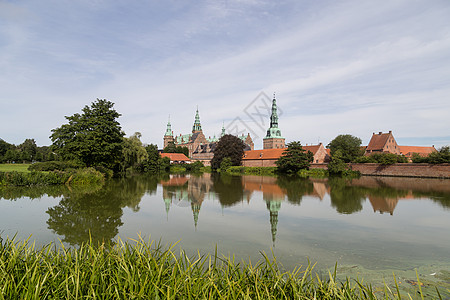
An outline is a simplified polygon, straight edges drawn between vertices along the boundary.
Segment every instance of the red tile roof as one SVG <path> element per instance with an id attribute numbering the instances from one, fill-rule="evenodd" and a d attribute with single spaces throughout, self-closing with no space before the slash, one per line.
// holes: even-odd
<path id="1" fill-rule="evenodd" d="M 191 160 L 182 153 L 161 153 L 161 157 L 170 157 L 168 158 L 172 161 L 189 161 Z"/>
<path id="2" fill-rule="evenodd" d="M 267 159 L 277 159 L 283 155 L 283 152 L 287 150 L 287 148 L 284 148 L 280 149 L 273 149 L 253 150 L 245 151 L 244 154 L 243 160 Z M 303 149 L 307 151 L 311 151 L 314 155 L 318 150 L 320 147 L 320 145 L 311 145 L 309 146 L 302 146 Z"/>
<path id="3" fill-rule="evenodd" d="M 272 149 L 256 150 L 252 150 L 246 151 L 245 150 L 243 159 L 245 160 L 264 159 L 278 159 L 283 153 L 287 148 L 282 148 L 284 149 Z"/>
<path id="4" fill-rule="evenodd" d="M 366 150 L 376 151 L 377 150 L 382 150 L 386 144 L 388 140 L 391 135 L 391 133 L 383 133 L 381 134 L 374 134 L 371 139 L 368 146 L 367 146 Z"/>
<path id="5" fill-rule="evenodd" d="M 405 155 L 406 156 L 412 156 L 413 153 L 416 153 L 422 156 L 426 156 L 431 153 L 438 151 L 433 147 L 413 146 L 399 146 L 399 147 L 401 154 Z"/>

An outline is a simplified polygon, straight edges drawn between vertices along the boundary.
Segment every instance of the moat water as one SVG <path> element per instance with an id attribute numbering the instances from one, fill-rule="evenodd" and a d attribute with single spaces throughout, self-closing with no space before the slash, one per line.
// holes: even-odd
<path id="1" fill-rule="evenodd" d="M 412 293 L 417 289 L 417 270 L 426 296 L 433 297 L 434 285 L 438 285 L 442 296 L 450 297 L 450 252 L 450 180 L 376 177 L 365 177 L 349 180 L 337 178 L 327 179 L 300 179 L 253 176 L 224 176 L 204 174 L 199 176 L 189 175 L 173 175 L 161 178 L 143 176 L 112 180 L 102 186 L 70 187 L 64 186 L 19 188 L 7 187 L 0 188 L 0 236 L 34 240 L 39 245 L 62 241 L 65 245 L 76 246 L 92 237 L 93 241 L 110 241 L 136 239 L 139 235 L 145 240 L 153 239 L 168 245 L 178 242 L 174 249 L 181 248 L 190 253 L 214 253 L 215 249 L 223 255 L 234 255 L 235 259 L 255 263 L 262 258 L 261 251 L 272 257 L 272 252 L 285 269 L 291 270 L 296 267 L 317 263 L 315 269 L 322 278 L 327 278 L 329 269 L 333 271 L 336 263 L 338 278 L 362 278 L 379 289 L 384 281 L 392 287 L 394 273 L 402 290 Z"/>

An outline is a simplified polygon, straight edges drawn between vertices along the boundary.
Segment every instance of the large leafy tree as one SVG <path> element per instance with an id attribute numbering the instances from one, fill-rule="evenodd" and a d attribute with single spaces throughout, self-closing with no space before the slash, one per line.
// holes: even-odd
<path id="1" fill-rule="evenodd" d="M 310 164 L 313 160 L 313 156 L 312 152 L 303 149 L 300 142 L 295 141 L 288 144 L 286 149 L 283 154 L 275 163 L 277 166 L 277 171 L 280 173 L 289 174 L 293 174 L 297 173 L 300 169 L 309 169 Z"/>
<path id="2" fill-rule="evenodd" d="M 360 147 L 362 142 L 360 138 L 354 136 L 349 134 L 345 134 L 343 135 L 339 135 L 332 140 L 327 146 L 330 150 L 332 157 L 340 149 L 340 159 L 345 162 L 349 162 L 353 161 L 357 157 L 363 154 Z"/>
<path id="3" fill-rule="evenodd" d="M 233 166 L 237 166 L 241 165 L 242 159 L 244 153 L 245 145 L 242 140 L 233 135 L 227 134 L 222 136 L 217 144 L 216 148 L 214 150 L 214 156 L 211 162 L 211 167 L 214 171 L 220 168 L 223 159 L 227 157 L 230 159 Z"/>
<path id="4" fill-rule="evenodd" d="M 121 115 L 113 109 L 113 103 L 103 99 L 98 99 L 89 106 L 84 107 L 81 114 L 77 113 L 66 118 L 69 122 L 60 127 L 52 130 L 53 134 L 50 137 L 53 143 L 52 150 L 61 156 L 63 160 L 78 160 L 82 162 L 87 166 L 102 166 L 116 170 L 122 157 L 123 138 L 124 134 L 117 119 Z"/>
<path id="5" fill-rule="evenodd" d="M 163 150 L 164 153 L 182 153 L 186 155 L 188 158 L 189 154 L 189 150 L 187 147 L 181 146 L 176 146 L 174 142 L 172 141 L 170 141 L 166 147 Z"/>
<path id="6" fill-rule="evenodd" d="M 140 164 L 148 159 L 148 154 L 140 139 L 141 137 L 141 133 L 137 132 L 129 138 L 124 137 L 124 143 L 122 152 L 123 154 L 123 159 L 121 163 L 122 171 L 125 171 L 127 168 L 136 166 L 136 165 Z"/>

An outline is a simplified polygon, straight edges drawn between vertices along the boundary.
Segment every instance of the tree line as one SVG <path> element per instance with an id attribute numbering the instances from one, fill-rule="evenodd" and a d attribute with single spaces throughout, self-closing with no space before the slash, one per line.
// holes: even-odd
<path id="1" fill-rule="evenodd" d="M 26 139 L 22 144 L 18 145 L 11 144 L 7 142 L 0 138 L 0 163 L 11 163 L 13 162 L 28 163 L 36 161 L 41 162 L 46 161 L 50 161 L 55 160 L 55 156 L 48 146 L 44 146 L 40 147 L 36 145 L 35 139 Z"/>
<path id="2" fill-rule="evenodd" d="M 92 167 L 102 170 L 111 170 L 114 174 L 124 173 L 131 171 L 152 173 L 170 170 L 170 158 L 161 158 L 157 146 L 153 144 L 145 145 L 141 142 L 141 134 L 137 132 L 127 138 L 117 119 L 121 116 L 114 108 L 114 103 L 104 99 L 97 99 L 90 106 L 86 105 L 81 112 L 70 116 L 66 116 L 67 123 L 53 129 L 50 138 L 52 142 L 51 146 L 38 147 L 33 139 L 27 139 L 21 144 L 17 146 L 8 143 L 0 138 L 0 163 L 11 162 L 37 162 L 60 161 L 81 167 Z M 331 159 L 327 169 L 333 174 L 344 174 L 348 169 L 348 162 L 372 162 L 384 164 L 407 162 L 406 157 L 389 153 L 381 153 L 368 156 L 364 156 L 364 150 L 361 146 L 361 138 L 347 134 L 338 136 L 326 146 L 330 149 Z M 212 170 L 225 169 L 230 166 L 241 165 L 245 144 L 238 138 L 231 135 L 225 135 L 218 142 L 211 164 Z M 276 162 L 279 173 L 295 173 L 302 169 L 308 169 L 313 157 L 312 153 L 303 149 L 300 142 L 296 141 L 288 144 L 283 156 Z M 426 157 L 422 157 L 418 155 L 413 156 L 413 162 L 439 163 L 450 163 L 450 148 L 446 146 Z M 188 148 L 177 146 L 172 141 L 163 151 L 170 153 L 183 153 L 188 155 Z M 195 167 L 202 167 L 198 163 Z"/>

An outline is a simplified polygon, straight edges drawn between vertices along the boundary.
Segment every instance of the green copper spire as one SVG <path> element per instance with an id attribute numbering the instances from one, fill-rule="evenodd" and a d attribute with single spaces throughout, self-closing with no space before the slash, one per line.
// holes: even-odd
<path id="1" fill-rule="evenodd" d="M 221 133 L 221 137 L 222 137 L 226 134 L 225 130 L 224 123 L 223 124 Z"/>
<path id="2" fill-rule="evenodd" d="M 193 127 L 192 132 L 201 131 L 202 131 L 202 128 L 201 127 L 199 114 L 198 107 L 197 108 L 195 118 L 194 124 Z"/>
<path id="3" fill-rule="evenodd" d="M 166 136 L 172 136 L 172 133 L 170 119 L 170 114 L 169 117 L 166 130 L 165 135 Z"/>
<path id="4" fill-rule="evenodd" d="M 270 127 L 267 131 L 266 137 L 264 138 L 282 138 L 281 133 L 281 132 L 278 128 L 278 122 L 277 107 L 275 95 L 274 93 L 274 97 L 272 103 L 272 110 L 270 120 Z"/>
<path id="5" fill-rule="evenodd" d="M 278 128 L 278 121 L 277 108 L 275 94 L 274 95 L 274 96 L 272 104 L 272 111 L 270 121 L 271 119 L 270 128 Z"/>

